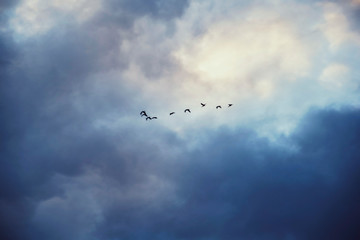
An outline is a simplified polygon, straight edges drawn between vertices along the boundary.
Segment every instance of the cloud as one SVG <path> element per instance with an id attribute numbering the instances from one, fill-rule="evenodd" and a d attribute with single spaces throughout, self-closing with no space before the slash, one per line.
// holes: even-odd
<path id="1" fill-rule="evenodd" d="M 233 19 L 220 21 L 208 26 L 208 31 L 202 36 L 195 39 L 175 52 L 175 56 L 180 60 L 186 70 L 194 74 L 199 80 L 198 86 L 193 86 L 200 95 L 206 96 L 208 90 L 201 85 L 211 85 L 211 95 L 220 102 L 226 100 L 239 101 L 239 96 L 254 94 L 254 98 L 272 97 L 280 81 L 289 81 L 305 76 L 310 69 L 311 63 L 311 55 L 308 47 L 299 40 L 295 29 L 286 20 L 273 16 L 271 11 L 257 10 L 242 13 L 241 19 Z"/>
<path id="2" fill-rule="evenodd" d="M 224 3 L 214 2 L 191 2 L 184 15 L 175 21 L 177 27 L 146 17 L 136 20 L 134 24 L 137 33 L 136 37 L 125 41 L 121 48 L 123 54 L 130 56 L 130 67 L 122 74 L 123 78 L 139 91 L 146 101 L 145 108 L 150 109 L 155 115 L 164 116 L 160 121 L 162 125 L 175 131 L 180 135 L 188 137 L 187 132 L 197 129 L 211 128 L 226 125 L 232 127 L 250 125 L 264 135 L 289 134 L 304 113 L 314 106 L 327 106 L 333 104 L 359 104 L 355 96 L 351 92 L 358 84 L 356 80 L 350 77 L 348 89 L 338 89 L 339 93 L 331 95 L 325 85 L 319 83 L 319 79 L 327 67 L 336 64 L 342 64 L 349 70 L 349 76 L 356 74 L 357 68 L 351 64 L 356 60 L 351 61 L 342 57 L 341 53 L 350 49 L 344 50 L 345 44 L 338 53 L 333 52 L 324 35 L 324 24 L 323 5 L 315 3 L 309 5 L 294 2 L 287 6 L 271 3 L 265 5 L 246 3 L 238 5 L 233 2 Z M 208 108 L 193 112 L 191 119 L 176 115 L 177 119 L 166 117 L 172 110 L 180 114 L 185 108 L 198 109 L 200 101 L 208 103 Z M 217 105 L 225 105 L 233 102 L 243 114 L 232 111 L 221 114 L 212 110 Z M 260 126 L 253 119 L 264 119 L 265 125 Z M 343 13 L 343 21 L 348 22 L 348 16 Z M 356 44 L 348 47 L 354 50 L 358 48 Z M 347 28 L 341 29 L 343 25 L 338 28 L 343 31 L 351 31 Z M 336 9 L 341 10 L 340 6 L 333 4 Z M 345 91 L 350 97 L 343 98 Z M 278 119 L 270 124 L 269 119 Z M 302 14 L 293 13 L 294 9 Z M 153 49 L 158 53 L 153 55 Z"/>
<path id="3" fill-rule="evenodd" d="M 341 111 L 326 110 L 312 112 L 305 118 L 295 134 L 286 139 L 297 147 L 296 152 L 274 146 L 266 140 L 245 129 L 236 131 L 224 130 L 212 133 L 207 144 L 202 145 L 202 148 L 187 153 L 169 178 L 175 185 L 176 199 L 155 209 L 129 208 L 125 211 L 123 207 L 114 205 L 105 212 L 104 222 L 99 226 L 97 234 L 103 239 L 124 238 L 137 239 L 145 236 L 157 239 L 200 239 L 204 238 L 217 239 L 277 239 L 281 238 L 306 239 L 332 238 L 339 239 L 343 237 L 354 238 L 358 232 L 354 219 L 358 217 L 356 210 L 357 188 L 359 181 L 358 173 L 359 165 L 357 160 L 360 154 L 358 149 L 359 117 L 358 109 Z"/>
<path id="4" fill-rule="evenodd" d="M 46 33 L 52 29 L 65 24 L 81 25 L 89 21 L 93 18 L 99 17 L 99 20 L 104 21 L 115 20 L 119 24 L 125 26 L 133 21 L 136 17 L 149 14 L 154 17 L 169 19 L 181 15 L 183 10 L 187 4 L 187 0 L 173 1 L 172 2 L 155 0 L 149 1 L 130 1 L 126 0 L 120 1 L 109 1 L 105 3 L 99 0 L 84 1 L 84 0 L 79 1 L 69 0 L 64 1 L 54 0 L 49 1 L 37 0 L 31 0 L 29 1 L 23 1 L 18 4 L 10 21 L 11 26 L 20 39 L 31 37 L 35 37 Z"/>
<path id="5" fill-rule="evenodd" d="M 18 0 L 3 0 L 5 1 L 1 1 L 0 5 L 0 9 L 3 10 L 4 10 L 13 6 L 17 4 L 18 2 Z"/>
<path id="6" fill-rule="evenodd" d="M 322 81 L 326 84 L 330 85 L 330 87 L 334 87 L 339 88 L 337 87 L 342 87 L 344 84 L 348 79 L 347 79 L 349 71 L 348 67 L 345 66 L 340 64 L 333 64 L 324 69 L 324 70 L 321 76 L 320 77 L 320 81 Z"/>
<path id="7" fill-rule="evenodd" d="M 354 211 L 357 201 L 359 143 L 358 82 L 356 32 L 348 26 L 350 19 L 348 10 L 340 11 L 339 4 L 320 12 L 324 5 L 292 2 L 285 6 L 277 1 L 269 3 L 257 2 L 139 1 L 33 1 L 1 4 L 9 10 L 2 20 L 0 43 L 0 138 L 6 140 L 0 146 L 0 203 L 1 239 L 266 239 L 327 239 L 331 236 L 350 239 L 356 236 L 358 212 Z M 333 9 L 342 22 L 335 28 L 345 35 L 333 52 L 326 37 Z M 141 110 L 159 117 L 158 121 L 147 122 L 138 115 Z M 217 110 L 213 106 L 230 102 L 234 103 L 234 107 Z M 193 109 L 191 115 L 182 114 L 185 107 Z M 327 88 L 340 80 L 343 87 Z M 303 117 L 314 106 L 319 109 Z M 168 115 L 170 111 L 177 111 L 172 119 Z M 207 102 L 206 108 L 201 109 L 199 103 Z"/>
<path id="8" fill-rule="evenodd" d="M 44 34 L 63 22 L 68 21 L 80 24 L 93 16 L 101 7 L 101 2 L 97 0 L 87 1 L 77 1 L 69 0 L 63 1 L 53 0 L 49 1 L 33 0 L 28 1 L 22 1 L 16 8 L 13 16 L 10 21 L 11 26 L 20 39 L 31 37 Z"/>
<path id="9" fill-rule="evenodd" d="M 155 0 L 146 1 L 138 0 L 132 1 L 128 0 L 118 1 L 113 1 L 113 0 L 106 3 L 107 9 L 111 11 L 115 10 L 113 13 L 117 11 L 126 15 L 131 14 L 138 16 L 150 15 L 151 17 L 168 20 L 174 18 L 181 16 L 186 8 L 188 4 L 188 0 L 182 0 L 178 1 L 172 0 L 173 1 Z M 119 17 L 121 16 L 117 14 Z"/>
<path id="10" fill-rule="evenodd" d="M 325 3 L 323 4 L 325 24 L 323 25 L 323 29 L 324 33 L 330 44 L 331 49 L 335 51 L 343 44 L 348 43 L 346 42 L 354 43 L 358 45 L 360 44 L 360 36 L 358 33 L 351 30 L 349 25 L 349 21 L 344 13 L 344 9 L 340 6 L 336 4 L 332 3 Z"/>

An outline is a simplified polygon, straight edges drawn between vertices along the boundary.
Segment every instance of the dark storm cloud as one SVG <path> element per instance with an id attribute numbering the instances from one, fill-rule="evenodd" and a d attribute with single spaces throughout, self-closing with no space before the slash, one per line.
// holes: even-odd
<path id="1" fill-rule="evenodd" d="M 26 219 L 31 213 L 30 203 L 29 203 L 20 198 L 26 190 L 17 170 L 17 163 L 14 157 L 15 153 L 11 149 L 17 137 L 15 135 L 13 131 L 16 127 L 18 120 L 14 116 L 15 109 L 12 108 L 11 103 L 7 97 L 11 94 L 7 91 L 11 82 L 7 80 L 9 67 L 16 58 L 17 51 L 15 49 L 10 37 L 4 35 L 0 35 L 0 117 L 0 137 L 1 141 L 0 148 L 0 160 L 1 164 L 0 173 L 0 239 L 12 239 L 12 236 L 16 234 L 18 228 L 25 229 L 27 224 L 21 219 Z"/>
<path id="2" fill-rule="evenodd" d="M 310 114 L 302 123 L 297 132 L 287 140 L 299 148 L 298 152 L 292 152 L 273 146 L 265 139 L 258 138 L 251 130 L 241 130 L 234 132 L 223 129 L 207 135 L 208 142 L 193 152 L 183 152 L 174 165 L 161 161 L 168 158 L 161 156 L 161 149 L 173 145 L 184 150 L 186 145 L 165 131 L 157 135 L 165 143 L 161 147 L 148 141 L 143 132 L 134 135 L 135 129 L 115 133 L 95 129 L 88 120 L 118 109 L 123 106 L 112 102 L 126 101 L 127 94 L 123 92 L 119 96 L 105 87 L 99 93 L 87 77 L 86 65 L 99 66 L 81 50 L 73 51 L 73 39 L 66 43 L 57 43 L 36 57 L 43 58 L 29 65 L 37 68 L 30 70 L 23 62 L 17 72 L 7 67 L 5 73 L 6 88 L 2 88 L 1 107 L 1 138 L 6 140 L 6 144 L 1 146 L 1 205 L 2 239 L 77 239 L 90 230 L 101 239 L 255 239 L 350 239 L 356 236 L 358 227 L 355 220 L 360 214 L 357 207 L 358 199 L 359 169 L 360 115 L 358 111 L 321 111 Z M 89 218 L 84 213 L 92 211 L 91 206 L 70 205 L 67 214 L 54 208 L 47 208 L 37 218 L 37 222 L 32 220 L 39 202 L 55 197 L 62 197 L 64 189 L 50 179 L 56 174 L 72 177 L 83 175 L 86 167 L 98 169 L 102 177 L 113 179 L 108 184 L 124 191 L 144 182 L 147 174 L 157 174 L 175 184 L 177 200 L 169 201 L 155 208 L 149 202 L 127 201 L 104 206 L 101 210 L 103 219 L 100 224 L 94 226 L 84 220 Z M 56 62 L 66 65 L 67 55 L 82 61 L 79 68 L 58 66 Z M 80 111 L 72 104 L 74 90 L 78 95 L 84 107 Z M 56 219 L 53 225 L 45 224 L 50 220 L 49 215 Z M 61 78 L 56 72 L 75 77 Z M 63 46 L 57 51 L 52 49 L 59 44 Z M 68 215 L 82 216 L 73 220 Z M 96 198 L 112 198 L 108 195 Z M 68 49 L 66 54 L 59 50 Z"/>
<path id="3" fill-rule="evenodd" d="M 22 42 L 17 45 L 11 41 L 11 36 L 1 36 L 0 43 L 1 54 L 0 59 L 2 79 L 1 97 L 2 103 L 3 126 L 2 131 L 7 137 L 16 139 L 7 143 L 11 144 L 24 137 L 28 134 L 34 135 L 35 139 L 49 136 L 53 137 L 50 133 L 64 133 L 63 128 L 70 125 L 85 135 L 90 127 L 88 120 L 95 116 L 103 116 L 110 112 L 121 114 L 125 109 L 130 110 L 127 98 L 135 94 L 121 84 L 117 86 L 106 78 L 95 81 L 90 77 L 95 73 L 115 68 L 124 70 L 127 66 L 127 56 L 118 56 L 112 53 L 121 42 L 122 35 L 113 34 L 113 28 L 100 25 L 85 24 L 84 26 L 60 26 L 61 30 L 55 27 L 48 33 L 39 38 Z M 150 13 L 155 16 L 161 15 L 162 10 L 174 17 L 181 15 L 187 1 L 178 1 L 174 4 L 170 4 L 160 1 L 124 1 L 120 3 L 109 3 L 109 11 L 119 11 L 134 12 L 133 20 L 140 15 Z M 82 106 L 76 108 L 74 104 L 75 99 Z M 9 2 L 2 2 L 2 6 L 10 7 Z M 132 35 L 131 29 L 126 36 Z M 12 151 L 11 147 L 7 147 L 7 151 Z M 31 144 L 31 140 L 24 145 Z M 121 31 L 121 23 L 119 27 Z"/>
<path id="4" fill-rule="evenodd" d="M 359 218 L 358 203 L 360 122 L 358 111 L 321 111 L 308 115 L 297 133 L 287 139 L 299 148 L 299 152 L 291 152 L 273 146 L 265 139 L 258 138 L 251 130 L 231 131 L 224 129 L 206 135 L 208 142 L 195 151 L 188 151 L 185 143 L 178 139 L 175 133 L 156 127 L 146 130 L 123 126 L 117 131 L 93 127 L 96 120 L 121 118 L 138 112 L 139 105 L 132 104 L 138 93 L 126 87 L 121 80 L 115 83 L 108 78 L 94 77 L 97 73 L 113 69 L 127 69 L 129 56 L 112 54 L 124 38 L 137 38 L 131 27 L 136 18 L 147 15 L 164 21 L 182 15 L 188 1 L 111 1 L 106 3 L 104 10 L 90 22 L 80 26 L 61 26 L 38 38 L 18 43 L 13 43 L 10 36 L 1 36 L 0 41 L 0 140 L 0 239 L 88 239 L 98 237 L 102 239 L 238 239 L 242 237 L 250 239 L 329 239 L 332 235 L 339 239 L 350 239 L 358 233 L 355 219 Z M 93 206 L 84 204 L 85 199 L 73 197 L 78 203 L 60 208 L 56 205 L 44 207 L 44 201 L 58 198 L 65 201 L 73 196 L 57 177 L 62 176 L 70 182 L 87 175 L 86 169 L 94 170 L 106 183 L 108 188 L 123 193 L 147 182 L 149 176 L 155 175 L 174 185 L 175 199 L 165 191 L 161 197 L 167 200 L 158 205 L 152 201 L 130 200 L 101 205 L 100 213 L 102 220 L 96 225 L 88 221 Z M 94 201 L 112 200 L 112 191 L 103 196 L 94 195 Z M 153 59 L 147 55 L 142 64 L 145 72 L 154 72 L 146 67 Z M 9 1 L 2 1 L 0 7 L 12 7 Z M 91 190 L 93 183 L 84 181 Z"/>
<path id="5" fill-rule="evenodd" d="M 183 163 L 178 167 L 179 171 L 174 171 L 173 181 L 177 184 L 179 201 L 174 205 L 166 205 L 160 210 L 154 211 L 138 208 L 132 210 L 123 206 L 117 206 L 105 212 L 105 221 L 97 231 L 103 239 L 141 239 L 146 236 L 155 239 L 357 239 L 359 235 L 359 225 L 357 220 L 360 216 L 358 203 L 360 196 L 358 186 L 360 182 L 360 112 L 349 110 L 344 112 L 332 111 L 319 111 L 309 114 L 303 121 L 302 125 L 294 135 L 288 140 L 298 147 L 298 151 L 294 152 L 272 146 L 267 140 L 259 138 L 250 131 L 220 131 L 209 137 L 210 141 L 200 149 L 182 158 Z"/>
<path id="6" fill-rule="evenodd" d="M 41 36 L 16 43 L 12 42 L 11 32 L 4 32 L 0 39 L 0 73 L 1 77 L 0 102 L 0 138 L 3 142 L 0 146 L 1 171 L 0 178 L 0 238 L 9 240 L 16 239 L 37 239 L 50 233 L 49 238 L 61 238 L 58 231 L 46 229 L 42 226 L 31 225 L 35 210 L 39 202 L 55 196 L 63 196 L 63 190 L 55 183 L 51 183 L 51 179 L 58 174 L 71 177 L 82 175 L 85 167 L 98 168 L 106 177 L 117 176 L 116 180 L 124 188 L 139 181 L 143 177 L 137 173 L 148 166 L 149 157 L 157 156 L 157 146 L 141 139 L 135 140 L 140 146 L 137 150 L 127 147 L 129 139 L 138 139 L 137 134 L 132 138 L 134 131 L 124 130 L 116 134 L 103 130 L 96 130 L 92 124 L 98 118 L 117 118 L 123 116 L 125 112 L 132 112 L 133 108 L 129 103 L 129 96 L 135 97 L 136 93 L 122 85 L 121 79 L 116 83 L 108 79 L 93 79 L 93 74 L 115 68 L 126 69 L 128 55 L 118 56 L 112 52 L 121 42 L 124 34 L 130 38 L 132 34 L 131 28 L 123 28 L 124 24 L 118 22 L 117 29 L 122 33 L 117 35 L 112 27 L 93 22 L 82 26 L 62 25 Z M 169 13 L 180 14 L 181 11 L 169 6 L 165 13 L 160 12 L 161 4 L 153 3 L 152 15 L 156 15 L 170 17 Z M 129 2 L 124 2 L 124 6 L 137 12 L 137 8 Z M 15 6 L 9 2 L 1 2 L 0 8 Z M 75 229 L 62 236 L 77 237 Z M 136 4 L 149 4 L 149 1 L 137 1 Z M 2 24 L 6 25 L 7 19 L 2 15 Z M 139 15 L 146 14 L 147 9 L 143 8 Z M 138 14 L 131 16 L 133 22 Z M 169 139 L 175 139 L 171 135 L 167 134 Z M 146 152 L 146 156 L 142 156 L 142 151 Z"/>

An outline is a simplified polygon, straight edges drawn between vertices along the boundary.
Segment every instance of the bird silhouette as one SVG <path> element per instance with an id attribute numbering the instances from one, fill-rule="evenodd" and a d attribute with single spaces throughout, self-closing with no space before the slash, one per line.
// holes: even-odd
<path id="1" fill-rule="evenodd" d="M 228 107 L 230 107 L 234 104 L 228 104 Z"/>
<path id="2" fill-rule="evenodd" d="M 140 113 L 141 117 L 143 116 L 147 116 L 146 112 L 145 111 L 141 111 Z"/>
<path id="3" fill-rule="evenodd" d="M 149 120 L 153 119 L 150 117 L 146 117 L 146 121 Z"/>
<path id="4" fill-rule="evenodd" d="M 151 117 L 150 119 L 152 120 L 153 119 L 157 119 L 157 117 Z"/>
<path id="5" fill-rule="evenodd" d="M 219 104 L 217 107 L 216 105 L 216 109 L 221 108 L 222 108 Z"/>
<path id="6" fill-rule="evenodd" d="M 202 103 L 201 102 L 201 106 L 203 107 L 207 104 Z"/>
<path id="7" fill-rule="evenodd" d="M 186 113 L 187 112 L 191 113 L 190 109 L 185 109 L 184 112 Z"/>
<path id="8" fill-rule="evenodd" d="M 176 113 L 175 112 L 172 112 L 168 115 L 172 115 Z"/>

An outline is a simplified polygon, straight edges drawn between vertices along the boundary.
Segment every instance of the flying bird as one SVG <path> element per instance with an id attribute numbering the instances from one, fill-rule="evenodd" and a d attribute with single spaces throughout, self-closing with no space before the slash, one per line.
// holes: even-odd
<path id="1" fill-rule="evenodd" d="M 228 107 L 230 107 L 234 104 L 228 104 Z"/>
<path id="2" fill-rule="evenodd" d="M 201 102 L 201 106 L 203 107 L 207 104 L 202 103 Z"/>
<path id="3" fill-rule="evenodd" d="M 168 115 L 172 115 L 176 113 L 175 112 L 172 112 Z"/>
<path id="4" fill-rule="evenodd" d="M 150 117 L 146 117 L 146 121 L 149 120 L 153 119 Z"/>
<path id="5" fill-rule="evenodd" d="M 141 118 L 143 116 L 147 116 L 146 112 L 145 111 L 141 111 L 140 114 Z"/>
<path id="6" fill-rule="evenodd" d="M 186 113 L 187 112 L 191 113 L 190 109 L 185 109 L 184 112 Z"/>
<path id="7" fill-rule="evenodd" d="M 222 108 L 219 104 L 217 107 L 216 105 L 216 109 L 221 108 Z"/>

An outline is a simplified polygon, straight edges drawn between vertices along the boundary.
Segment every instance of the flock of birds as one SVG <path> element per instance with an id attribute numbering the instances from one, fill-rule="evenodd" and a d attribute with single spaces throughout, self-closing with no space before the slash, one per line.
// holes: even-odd
<path id="1" fill-rule="evenodd" d="M 146 121 L 149 120 L 159 119 L 156 117 L 152 117 L 148 116 L 148 115 L 145 111 L 141 111 L 140 114 L 141 117 L 145 117 L 144 116 L 146 117 Z M 190 108 L 189 110 L 188 108 L 184 110 L 184 113 L 191 113 Z M 207 105 L 204 103 L 200 103 L 201 105 L 201 107 L 205 107 Z M 223 106 L 219 105 L 215 107 L 217 108 L 215 109 L 218 109 L 223 108 L 221 107 Z M 176 113 L 174 112 L 170 112 L 169 114 L 170 116 Z M 228 104 L 228 107 L 230 107 L 234 104 Z"/>

